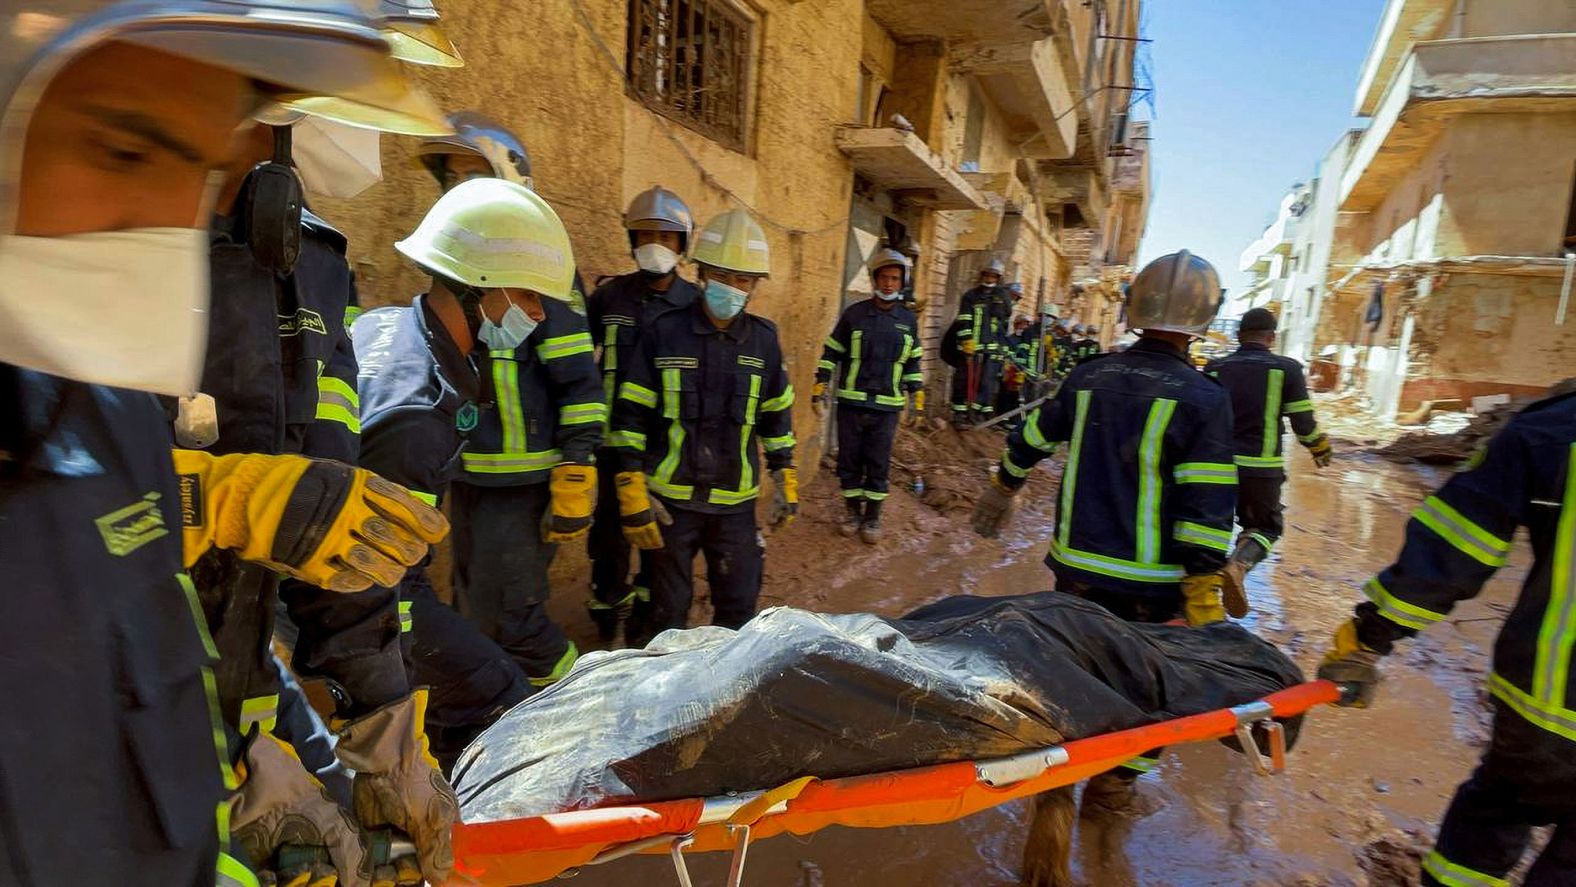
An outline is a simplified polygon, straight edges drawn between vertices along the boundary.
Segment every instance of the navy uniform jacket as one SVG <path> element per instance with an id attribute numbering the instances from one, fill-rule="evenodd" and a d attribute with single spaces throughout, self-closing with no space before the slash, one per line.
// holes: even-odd
<path id="1" fill-rule="evenodd" d="M 1230 546 L 1235 504 L 1236 469 L 1232 461 L 1231 409 L 1226 391 L 1189 365 L 1184 355 L 1164 343 L 1145 338 L 1125 352 L 1092 360 L 1074 369 L 1051 402 L 1031 412 L 1023 426 L 1010 434 L 998 477 L 1013 489 L 1023 484 L 1030 469 L 1063 442 L 1069 444 L 1055 530 L 1047 563 L 1058 576 L 1112 591 L 1157 598 L 1174 599 L 1184 575 L 1212 572 L 1224 565 Z"/>
<path id="2" fill-rule="evenodd" d="M 217 707 L 207 690 L 216 656 L 182 560 L 182 529 L 166 414 L 153 395 L 82 384 L 0 364 L 0 564 L 6 576 L 0 614 L 0 696 L 6 703 L 0 722 L 0 883 L 9 885 L 214 884 L 219 842 L 215 810 L 235 783 L 221 734 L 216 737 Z"/>
<path id="3" fill-rule="evenodd" d="M 622 469 L 646 472 L 649 489 L 673 507 L 711 513 L 752 511 L 761 484 L 757 440 L 764 450 L 768 471 L 791 466 L 795 441 L 790 420 L 793 397 L 775 326 L 769 320 L 742 312 L 727 329 L 717 329 L 698 300 L 692 307 L 662 314 L 641 337 L 613 410 L 611 442 L 619 451 Z"/>
<path id="4" fill-rule="evenodd" d="M 977 354 L 998 356 L 1004 349 L 1010 330 L 1012 307 L 1006 288 L 1001 286 L 988 289 L 982 286 L 975 286 L 964 293 L 960 300 L 958 318 L 963 321 L 958 334 L 958 341 L 971 340 L 977 342 Z"/>
<path id="5" fill-rule="evenodd" d="M 923 350 L 917 332 L 917 321 L 913 312 L 899 304 L 883 310 L 872 297 L 853 304 L 843 314 L 825 342 L 816 375 L 817 382 L 826 383 L 836 377 L 835 394 L 839 402 L 851 406 L 887 412 L 901 411 L 907 404 L 907 393 L 922 389 L 924 381 L 919 365 Z"/>
<path id="6" fill-rule="evenodd" d="M 540 300 L 546 316 L 524 343 L 512 351 L 493 351 L 487 355 L 495 408 L 483 409 L 463 455 L 464 483 L 480 486 L 518 486 L 548 482 L 551 469 L 561 463 L 589 464 L 603 437 L 607 406 L 582 305 L 545 298 Z"/>
<path id="7" fill-rule="evenodd" d="M 321 219 L 303 211 L 300 258 L 290 275 L 281 278 L 256 263 L 233 219 L 219 218 L 211 235 L 210 265 L 213 292 L 208 350 L 201 391 L 215 397 L 219 439 L 206 449 L 216 454 L 247 453 L 286 454 L 357 462 L 360 427 L 354 356 L 346 326 L 346 311 L 356 300 L 344 237 Z M 271 658 L 276 595 L 285 602 L 298 633 L 292 664 L 303 675 L 327 677 L 341 686 L 358 709 L 375 707 L 409 694 L 410 687 L 399 658 L 397 597 L 392 589 L 375 588 L 349 596 L 279 579 L 272 571 L 214 550 L 193 565 L 192 574 L 222 660 L 217 670 L 219 695 L 226 724 L 243 736 L 256 724 L 273 729 L 279 680 Z"/>
<path id="8" fill-rule="evenodd" d="M 672 309 L 687 307 L 699 298 L 701 290 L 693 283 L 676 275 L 668 290 L 662 293 L 649 288 L 649 278 L 639 271 L 609 279 L 597 287 L 588 300 L 588 320 L 591 331 L 600 349 L 599 360 L 603 378 L 605 400 L 611 406 L 626 375 L 625 368 L 642 333 L 658 315 Z"/>
<path id="9" fill-rule="evenodd" d="M 1311 446 L 1324 436 L 1315 420 L 1302 366 L 1294 359 L 1273 353 L 1263 344 L 1245 343 L 1234 353 L 1210 362 L 1205 368 L 1205 373 L 1218 379 L 1230 394 L 1235 421 L 1236 463 L 1243 475 L 1279 476 L 1285 467 L 1282 437 L 1287 419 L 1301 443 Z"/>
<path id="10" fill-rule="evenodd" d="M 1488 691 L 1521 717 L 1566 742 L 1576 742 L 1576 685 L 1570 681 L 1576 635 L 1576 420 L 1576 395 L 1563 395 L 1529 406 L 1512 420 L 1473 460 L 1417 509 L 1406 526 L 1405 543 L 1396 561 L 1364 586 L 1369 602 L 1358 606 L 1360 639 L 1372 648 L 1388 653 L 1392 636 L 1405 637 L 1446 618 L 1456 603 L 1476 596 L 1486 581 L 1506 562 L 1517 527 L 1526 527 L 1535 560 L 1495 643 Z M 1565 755 L 1576 754 L 1576 746 L 1559 742 Z"/>

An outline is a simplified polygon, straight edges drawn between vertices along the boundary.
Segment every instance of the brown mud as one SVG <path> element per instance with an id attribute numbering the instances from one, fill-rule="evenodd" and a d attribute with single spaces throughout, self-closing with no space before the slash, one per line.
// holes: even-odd
<path id="1" fill-rule="evenodd" d="M 1396 885 L 1416 883 L 1418 861 L 1457 784 L 1467 776 L 1489 733 L 1482 682 L 1491 642 L 1524 574 L 1529 553 L 1521 546 L 1484 594 L 1387 660 L 1378 704 L 1367 711 L 1328 709 L 1313 712 L 1283 775 L 1254 776 L 1244 759 L 1216 743 L 1174 749 L 1140 785 L 1157 810 L 1141 820 L 1107 829 L 1081 827 L 1074 875 L 1088 885 Z M 761 606 L 788 605 L 824 611 L 898 615 L 931 600 L 960 593 L 996 595 L 1046 589 L 1052 580 L 1042 561 L 1053 510 L 1056 464 L 1038 470 L 1002 540 L 976 538 L 968 527 L 968 497 L 984 482 L 1002 447 L 999 433 L 904 430 L 895 454 L 894 481 L 879 548 L 839 536 L 834 529 L 842 507 L 830 470 L 806 486 L 800 519 L 784 532 L 768 535 L 766 577 Z M 1287 532 L 1271 558 L 1248 577 L 1254 611 L 1245 621 L 1312 672 L 1330 634 L 1359 597 L 1359 585 L 1391 559 L 1401 543 L 1406 515 L 1445 476 L 1434 469 L 1392 464 L 1337 440 L 1337 461 L 1322 473 L 1295 453 L 1286 492 Z M 945 825 L 871 830 L 833 828 L 802 838 L 783 836 L 750 847 L 745 883 L 754 887 L 835 887 L 869 885 L 1016 885 L 1029 804 L 1017 802 Z M 596 646 L 583 606 L 587 561 L 579 548 L 561 553 L 555 572 L 554 614 L 586 649 Z M 582 871 L 574 880 L 583 885 L 676 884 L 667 859 L 644 856 Z M 689 857 L 698 884 L 723 884 L 729 860 L 715 854 Z M 918 502 L 909 487 L 917 472 L 941 511 Z M 710 617 L 703 599 L 692 614 L 692 623 Z"/>

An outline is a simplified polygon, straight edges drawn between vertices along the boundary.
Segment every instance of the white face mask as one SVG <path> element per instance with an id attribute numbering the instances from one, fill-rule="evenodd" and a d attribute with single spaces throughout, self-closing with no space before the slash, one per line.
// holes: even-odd
<path id="1" fill-rule="evenodd" d="M 511 351 L 519 347 L 530 335 L 539 324 L 521 308 L 511 302 L 500 323 L 494 324 L 489 318 L 483 317 L 477 337 L 493 351 Z"/>
<path id="2" fill-rule="evenodd" d="M 638 266 L 641 270 L 654 275 L 665 275 L 669 273 L 676 267 L 678 256 L 674 251 L 658 243 L 650 243 L 637 247 L 634 251 L 634 256 Z"/>
<path id="3" fill-rule="evenodd" d="M 356 196 L 381 180 L 380 135 L 376 131 L 309 116 L 294 125 L 292 133 L 292 159 L 305 189 L 311 193 L 334 198 L 348 198 Z"/>
<path id="4" fill-rule="evenodd" d="M 903 294 L 901 290 L 896 290 L 889 293 L 883 290 L 878 289 L 876 292 L 877 297 L 884 301 L 895 301 L 901 299 Z"/>
<path id="5" fill-rule="evenodd" d="M 44 237 L 0 234 L 0 361 L 78 381 L 176 396 L 194 394 L 200 381 L 207 337 L 209 293 L 209 238 L 207 230 L 184 228 L 148 228 Z"/>

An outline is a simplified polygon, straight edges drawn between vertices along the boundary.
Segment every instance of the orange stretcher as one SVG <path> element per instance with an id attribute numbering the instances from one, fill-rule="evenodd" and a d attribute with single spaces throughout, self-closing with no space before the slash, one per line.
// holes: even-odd
<path id="1" fill-rule="evenodd" d="M 497 887 L 541 883 L 578 867 L 609 862 L 636 853 L 671 854 L 681 887 L 690 887 L 684 852 L 731 851 L 730 887 L 740 884 L 749 842 L 787 832 L 804 835 L 831 825 L 871 828 L 944 823 L 1012 800 L 1080 781 L 1115 767 L 1154 748 L 1235 736 L 1257 771 L 1268 776 L 1284 768 L 1285 742 L 1279 719 L 1300 715 L 1317 705 L 1336 702 L 1343 692 L 1336 684 L 1320 680 L 1292 687 L 1251 703 L 1060 744 L 1004 758 L 951 763 L 830 780 L 805 777 L 773 789 L 715 798 L 699 798 L 588 809 L 495 822 L 456 825 L 454 832 L 455 873 L 451 883 Z"/>

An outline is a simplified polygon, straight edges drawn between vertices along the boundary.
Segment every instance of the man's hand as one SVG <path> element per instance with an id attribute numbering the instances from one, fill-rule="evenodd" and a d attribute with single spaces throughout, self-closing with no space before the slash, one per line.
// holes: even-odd
<path id="1" fill-rule="evenodd" d="M 595 466 L 586 464 L 561 464 L 552 469 L 549 485 L 551 500 L 550 508 L 544 515 L 541 528 L 543 541 L 550 543 L 560 543 L 572 541 L 587 534 L 590 528 L 596 495 L 597 473 Z"/>
<path id="2" fill-rule="evenodd" d="M 1017 490 L 1005 486 L 999 479 L 999 473 L 992 473 L 989 485 L 982 491 L 972 514 L 971 523 L 976 533 L 985 538 L 996 538 L 1010 517 L 1013 503 Z"/>
<path id="3" fill-rule="evenodd" d="M 811 405 L 813 414 L 818 418 L 823 417 L 826 411 L 826 403 L 827 385 L 823 382 L 817 381 L 812 385 L 811 398 Z"/>
<path id="4" fill-rule="evenodd" d="M 320 782 L 308 773 L 292 748 L 270 734 L 259 733 L 248 742 L 239 767 L 245 777 L 231 808 L 231 832 L 238 846 L 250 860 L 253 870 L 279 884 L 323 884 L 336 875 L 343 887 L 367 887 L 371 874 L 364 837 L 346 812 L 327 793 Z M 325 849 L 329 863 L 322 862 L 316 853 L 280 854 L 286 846 L 296 850 Z"/>
<path id="5" fill-rule="evenodd" d="M 799 504 L 797 470 L 792 466 L 773 470 L 769 473 L 774 485 L 769 522 L 774 529 L 785 529 L 796 518 Z"/>
<path id="6" fill-rule="evenodd" d="M 180 487 L 185 563 L 190 566 L 211 547 L 231 550 L 241 559 L 261 564 L 318 587 L 341 592 L 363 591 L 375 584 L 391 588 L 448 533 L 448 523 L 439 510 L 413 497 L 409 491 L 365 470 L 336 462 L 291 455 L 236 454 L 216 457 L 204 452 L 174 449 L 173 456 Z"/>
<path id="7" fill-rule="evenodd" d="M 924 389 L 919 389 L 912 392 L 908 406 L 906 425 L 917 426 L 922 422 L 925 409 L 925 402 L 926 398 Z"/>
<path id="8" fill-rule="evenodd" d="M 1306 446 L 1316 467 L 1322 469 L 1330 465 L 1333 457 L 1332 447 L 1327 434 L 1320 434 L 1315 440 Z"/>
<path id="9" fill-rule="evenodd" d="M 960 339 L 959 344 L 960 350 L 965 357 L 970 357 L 974 356 L 977 350 L 977 343 L 972 339 Z"/>
<path id="10" fill-rule="evenodd" d="M 1226 617 L 1223 597 L 1226 581 L 1220 572 L 1184 576 L 1181 583 L 1185 618 L 1189 627 L 1198 627 L 1224 621 Z"/>
<path id="11" fill-rule="evenodd" d="M 1381 676 L 1378 667 L 1381 654 L 1361 643 L 1358 636 L 1358 623 L 1355 618 L 1346 621 L 1338 628 L 1332 640 L 1332 645 L 1323 658 L 1317 672 L 1317 678 L 1331 681 L 1340 687 L 1342 695 L 1337 704 L 1348 707 L 1367 708 L 1373 703 Z"/>
<path id="12" fill-rule="evenodd" d="M 648 494 L 644 472 L 619 472 L 615 478 L 623 535 L 631 545 L 644 550 L 660 549 L 664 545 L 659 524 L 671 525 L 672 518 L 658 500 Z"/>

